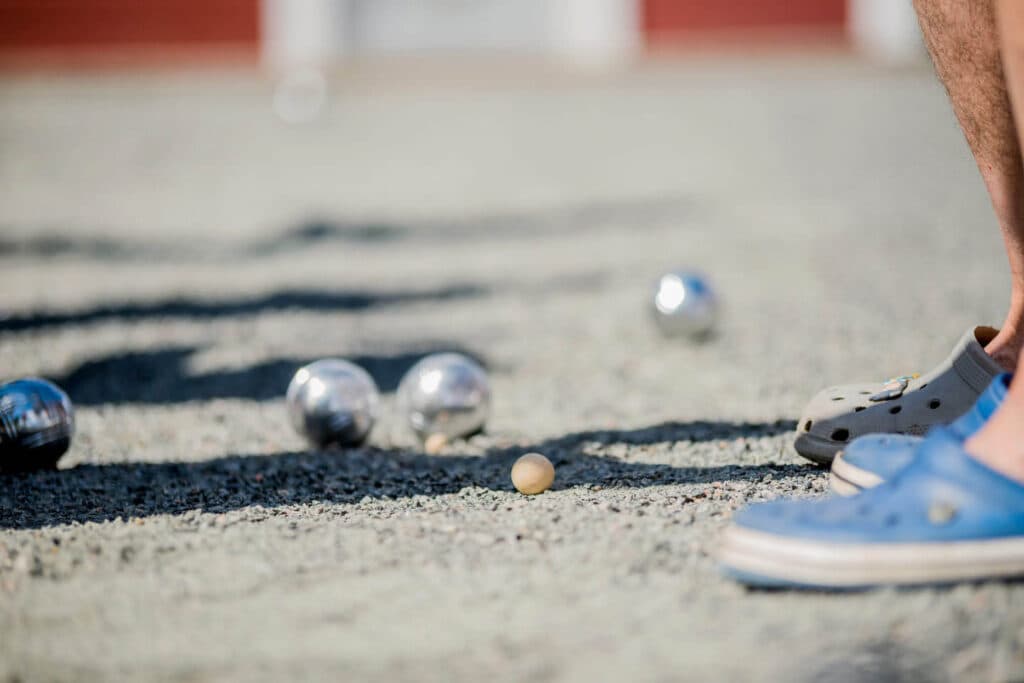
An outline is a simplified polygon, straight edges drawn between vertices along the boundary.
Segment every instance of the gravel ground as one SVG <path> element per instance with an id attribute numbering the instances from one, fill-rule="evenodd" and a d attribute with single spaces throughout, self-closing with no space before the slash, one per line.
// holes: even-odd
<path id="1" fill-rule="evenodd" d="M 603 78 L 544 73 L 401 70 L 339 74 L 324 118 L 295 128 L 274 120 L 268 82 L 244 72 L 15 78 L 0 81 L 0 361 L 5 377 L 39 373 L 62 382 L 78 405 L 79 434 L 59 470 L 0 480 L 0 680 L 557 680 L 1024 681 L 1024 587 L 1012 584 L 841 594 L 748 591 L 718 576 L 713 558 L 718 535 L 736 509 L 752 500 L 823 494 L 827 476 L 794 454 L 791 430 L 805 400 L 822 385 L 924 370 L 942 359 L 968 324 L 999 321 L 1009 278 L 983 190 L 939 87 L 926 69 L 888 72 L 839 56 L 653 64 Z M 425 352 L 459 348 L 482 358 L 492 373 L 496 400 L 488 432 L 429 457 L 402 431 L 392 397 L 400 375 Z M 367 447 L 349 452 L 310 452 L 288 427 L 281 395 L 297 365 L 328 354 L 356 358 L 385 391 L 385 412 Z M 673 265 L 694 265 L 709 272 L 725 303 L 718 335 L 702 346 L 659 338 L 644 307 L 654 278 Z M 511 461 L 532 449 L 546 453 L 558 469 L 554 490 L 530 499 L 514 493 L 507 478 Z"/>

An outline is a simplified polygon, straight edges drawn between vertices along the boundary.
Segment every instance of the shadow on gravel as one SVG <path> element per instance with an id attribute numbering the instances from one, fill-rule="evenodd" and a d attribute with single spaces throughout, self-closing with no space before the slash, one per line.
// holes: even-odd
<path id="1" fill-rule="evenodd" d="M 333 242 L 352 243 L 381 243 L 397 241 L 406 238 L 412 231 L 410 227 L 388 222 L 358 222 L 320 218 L 311 218 L 266 240 L 254 243 L 244 250 L 247 255 L 264 256 Z"/>
<path id="2" fill-rule="evenodd" d="M 512 461 L 527 451 L 541 451 L 548 455 L 559 471 L 555 490 L 594 484 L 610 489 L 730 481 L 760 482 L 768 473 L 780 478 L 813 472 L 811 464 L 683 466 L 630 462 L 620 457 L 587 454 L 587 449 L 615 444 L 639 445 L 680 441 L 705 441 L 774 436 L 794 429 L 793 422 L 751 424 L 718 422 L 664 423 L 637 430 L 581 432 L 524 446 L 494 449 L 481 456 L 450 455 L 430 456 L 414 452 L 365 448 L 348 451 L 299 452 L 264 455 L 234 455 L 201 462 L 136 463 L 83 465 L 67 470 L 5 476 L 0 481 L 0 528 L 38 528 L 51 525 L 181 513 L 197 508 L 214 514 L 256 505 L 269 508 L 310 503 L 356 503 L 365 498 L 401 498 L 419 495 L 432 496 L 454 493 L 466 487 L 482 487 L 493 490 L 513 491 L 507 475 Z M 706 495 L 700 491 L 691 497 L 695 500 Z"/>
<path id="3" fill-rule="evenodd" d="M 357 243 L 374 243 L 394 241 L 402 238 L 409 232 L 409 228 L 389 223 L 369 222 L 333 221 L 314 218 L 301 223 L 270 238 L 244 245 L 229 245 L 218 250 L 206 245 L 203 249 L 178 242 L 156 244 L 119 239 L 83 236 L 67 236 L 56 232 L 17 239 L 0 238 L 0 258 L 27 258 L 50 259 L 65 257 L 75 257 L 109 262 L 191 260 L 224 260 L 250 256 L 265 256 L 328 242 Z"/>
<path id="4" fill-rule="evenodd" d="M 242 315 L 255 315 L 273 311 L 294 310 L 322 312 L 341 311 L 360 311 L 376 307 L 425 302 L 439 302 L 483 296 L 487 292 L 483 287 L 470 285 L 456 285 L 432 290 L 418 291 L 376 292 L 352 290 L 335 291 L 319 290 L 288 290 L 260 296 L 217 300 L 180 298 L 142 303 L 123 303 L 65 312 L 46 312 L 0 317 L 0 332 L 16 332 L 116 320 L 134 321 L 147 319 L 176 318 L 208 319 Z"/>
<path id="5" fill-rule="evenodd" d="M 691 197 L 663 195 L 610 201 L 596 201 L 525 212 L 507 212 L 399 223 L 388 220 L 362 220 L 339 216 L 311 216 L 273 235 L 244 242 L 196 245 L 172 239 L 173 235 L 166 234 L 163 241 L 137 241 L 95 236 L 68 236 L 60 232 L 16 238 L 0 238 L 0 258 L 26 258 L 49 259 L 72 257 L 102 262 L 162 262 L 185 261 L 227 262 L 271 256 L 314 247 L 350 244 L 384 244 L 400 241 L 439 242 L 529 239 L 548 234 L 554 227 L 561 233 L 584 233 L 624 225 L 636 230 L 669 220 L 685 224 L 702 208 Z"/>
<path id="6" fill-rule="evenodd" d="M 133 245 L 113 239 L 84 237 L 84 238 L 69 237 L 59 234 L 53 233 L 18 239 L 0 238 L 0 257 L 27 258 L 54 258 L 62 256 L 77 256 L 99 261 L 114 260 L 126 260 L 134 258 L 140 259 L 152 256 L 158 252 L 141 244 Z"/>
<path id="7" fill-rule="evenodd" d="M 930 653 L 887 641 L 878 641 L 859 644 L 852 639 L 841 646 L 820 655 L 811 660 L 802 660 L 792 673 L 785 679 L 799 683 L 912 683 L 920 681 L 942 681 L 953 680 L 941 667 L 938 659 Z"/>
<path id="8" fill-rule="evenodd" d="M 649 197 L 586 202 L 578 204 L 552 207 L 536 211 L 510 211 L 446 219 L 424 220 L 402 224 L 386 221 L 354 221 L 336 217 L 313 217 L 266 240 L 255 244 L 245 250 L 247 254 L 264 255 L 329 243 L 379 243 L 401 241 L 447 242 L 472 240 L 480 242 L 513 239 L 528 239 L 549 234 L 555 227 L 560 234 L 591 232 L 627 224 L 634 230 L 655 226 L 664 220 L 686 221 L 694 216 L 701 208 L 691 196 L 659 195 Z"/>
<path id="9" fill-rule="evenodd" d="M 87 361 L 63 377 L 53 378 L 69 395 L 75 405 L 83 406 L 126 403 L 147 404 L 167 404 L 203 400 L 236 398 L 261 401 L 282 398 L 295 371 L 316 358 L 277 358 L 241 368 L 200 373 L 190 372 L 188 365 L 190 359 L 200 348 L 191 346 L 165 348 L 141 352 L 130 352 Z M 374 378 L 381 392 L 393 392 L 406 372 L 417 362 L 430 353 L 454 351 L 468 355 L 485 367 L 490 366 L 481 355 L 452 344 L 436 344 L 415 351 L 386 355 L 344 356 L 364 369 Z"/>

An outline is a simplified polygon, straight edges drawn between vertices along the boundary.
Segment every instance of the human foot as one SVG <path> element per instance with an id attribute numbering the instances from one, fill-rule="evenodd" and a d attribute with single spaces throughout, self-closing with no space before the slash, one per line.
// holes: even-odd
<path id="1" fill-rule="evenodd" d="M 1012 385 L 1002 405 L 982 427 L 965 442 L 965 450 L 989 467 L 1024 484 L 1024 382 L 1020 386 Z"/>
<path id="2" fill-rule="evenodd" d="M 1004 325 L 995 337 L 985 345 L 984 351 L 1004 369 L 1012 372 L 1017 365 L 1021 350 L 1024 345 L 1024 336 L 1014 331 L 1008 326 Z"/>

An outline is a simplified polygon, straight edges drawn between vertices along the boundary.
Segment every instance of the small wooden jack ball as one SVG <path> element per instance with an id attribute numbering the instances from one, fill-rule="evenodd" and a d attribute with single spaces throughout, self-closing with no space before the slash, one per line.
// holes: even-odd
<path id="1" fill-rule="evenodd" d="M 517 459 L 511 470 L 511 480 L 516 489 L 521 493 L 528 495 L 538 494 L 547 490 L 553 483 L 555 476 L 555 471 L 553 465 L 544 455 L 537 453 L 528 453 Z"/>
<path id="2" fill-rule="evenodd" d="M 440 453 L 448 444 L 448 439 L 446 435 L 439 433 L 435 433 L 427 437 L 424 442 L 424 449 L 427 454 L 432 455 Z"/>

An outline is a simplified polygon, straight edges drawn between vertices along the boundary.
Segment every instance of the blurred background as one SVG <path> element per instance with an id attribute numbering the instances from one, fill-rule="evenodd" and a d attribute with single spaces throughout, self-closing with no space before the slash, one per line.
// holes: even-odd
<path id="1" fill-rule="evenodd" d="M 0 0 L 0 78 L 4 152 L 0 215 L 7 231 L 38 233 L 46 222 L 67 231 L 90 219 L 92 232 L 138 232 L 137 211 L 145 211 L 147 231 L 198 229 L 204 235 L 256 232 L 272 224 L 339 210 L 353 216 L 485 210 L 631 196 L 642 183 L 645 197 L 691 191 L 682 173 L 702 173 L 684 136 L 697 126 L 724 146 L 737 132 L 723 117 L 740 114 L 723 98 L 714 121 L 701 121 L 698 103 L 742 94 L 764 100 L 742 81 L 756 82 L 774 65 L 805 79 L 809 89 L 829 66 L 921 67 L 925 60 L 910 2 L 882 0 L 522 0 L 186 0 Z M 657 167 L 672 146 L 677 160 L 689 155 L 685 169 Z M 612 164 L 602 145 L 622 146 L 629 154 Z M 640 131 L 656 117 L 675 130 Z M 288 131 L 275 124 L 312 124 L 307 132 Z M 555 158 L 552 166 L 531 153 L 543 147 Z M 602 129 L 602 115 L 623 130 Z M 632 171 L 630 159 L 646 169 L 642 176 Z M 53 177 L 35 175 L 49 163 Z M 643 99 L 658 90 L 665 100 Z M 58 188 L 68 200 L 54 202 Z M 550 135 L 559 153 L 543 140 Z M 574 139 L 589 149 L 572 149 Z"/>
<path id="2" fill-rule="evenodd" d="M 369 222 L 472 215 L 706 194 L 741 168 L 722 152 L 748 136 L 756 141 L 744 164 L 752 164 L 759 148 L 781 142 L 758 126 L 795 125 L 800 117 L 811 117 L 816 127 L 853 113 L 827 91 L 861 102 L 857 88 L 867 74 L 893 74 L 910 67 L 925 76 L 924 56 L 910 3 L 885 0 L 526 0 L 514 3 L 490 0 L 0 0 L 0 224 L 6 248 L 74 252 L 62 239 L 79 232 L 99 251 L 144 231 L 149 251 L 160 251 L 187 234 L 209 239 L 254 238 L 294 225 L 325 237 L 323 220 Z M 790 97 L 784 112 L 748 122 L 756 107 L 786 106 L 776 96 Z M 771 79 L 799 80 L 789 95 Z M 822 119 L 810 110 L 809 106 L 836 106 Z"/>

